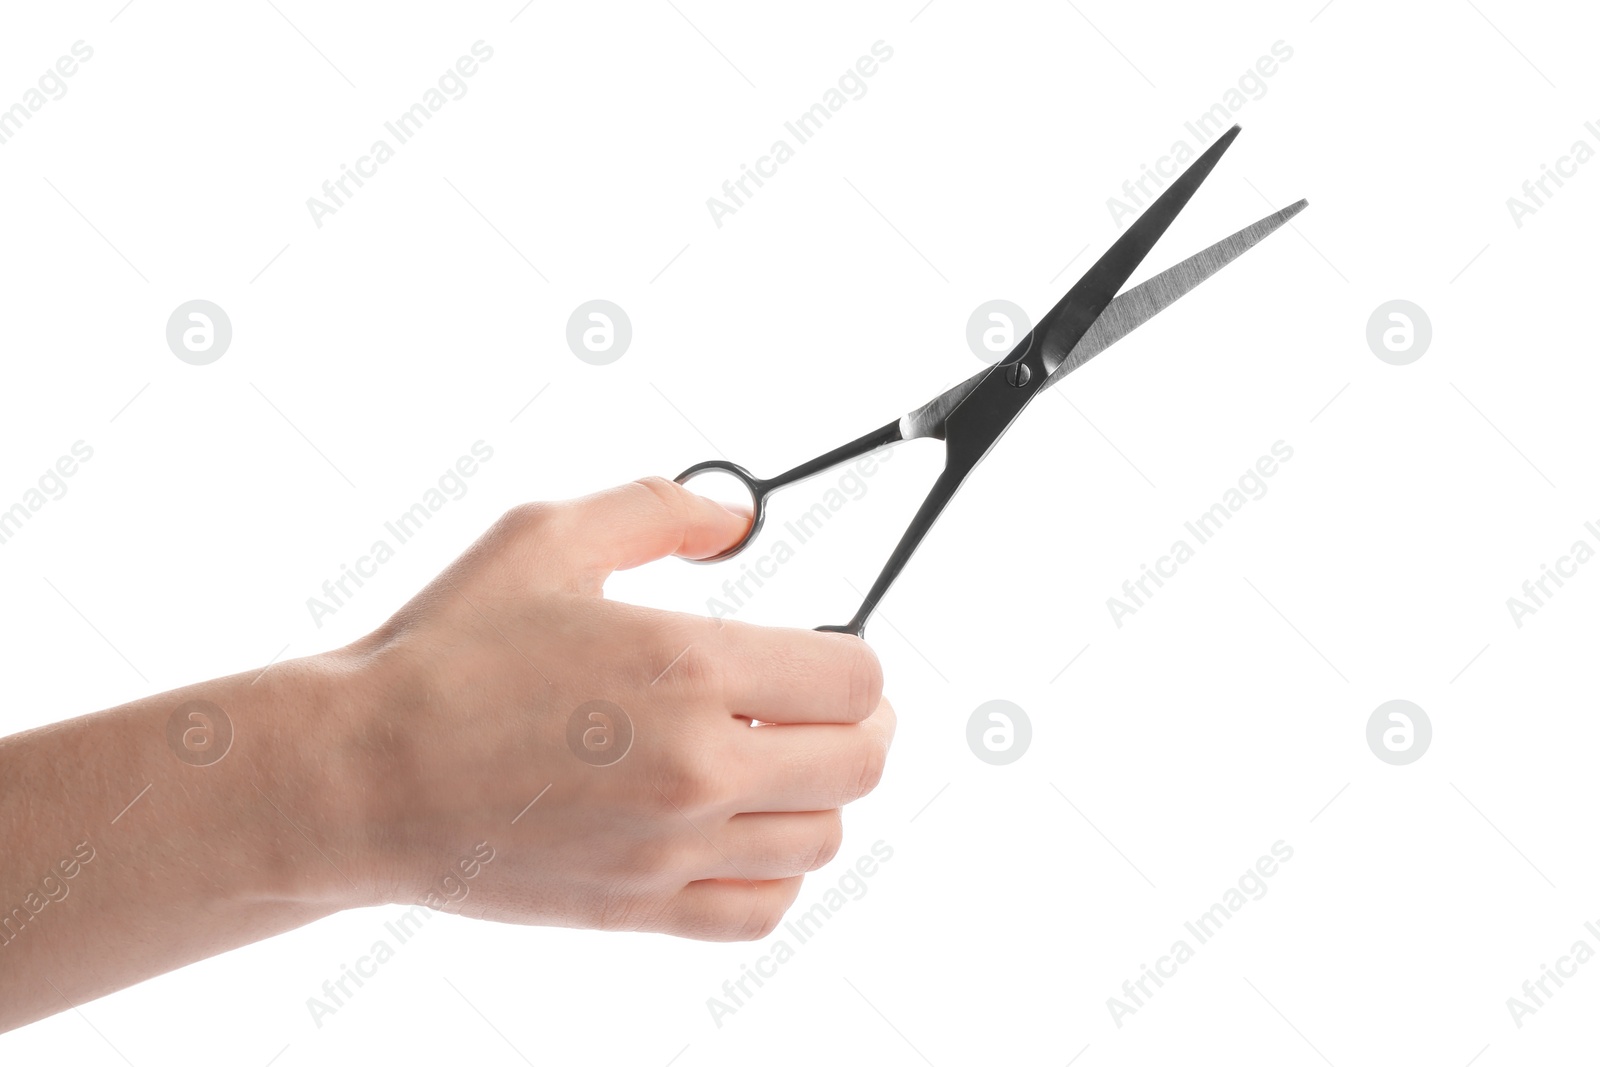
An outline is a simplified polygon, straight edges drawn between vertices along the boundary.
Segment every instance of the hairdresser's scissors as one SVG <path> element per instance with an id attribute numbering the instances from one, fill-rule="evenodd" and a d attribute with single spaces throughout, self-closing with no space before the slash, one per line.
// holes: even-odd
<path id="1" fill-rule="evenodd" d="M 1304 199 L 1261 220 L 1118 296 L 1119 291 L 1191 197 L 1240 131 L 1235 125 L 1195 160 L 1002 360 L 889 424 L 770 479 L 757 478 L 742 466 L 723 460 L 704 461 L 689 468 L 676 478 L 680 484 L 706 472 L 721 472 L 739 479 L 753 499 L 753 522 L 743 539 L 718 555 L 698 562 L 716 562 L 739 554 L 760 531 L 770 494 L 851 460 L 909 439 L 941 438 L 946 444 L 945 466 L 849 624 L 817 628 L 861 636 L 870 616 L 962 483 L 1035 396 L 1139 326 L 1282 225 L 1306 206 Z"/>

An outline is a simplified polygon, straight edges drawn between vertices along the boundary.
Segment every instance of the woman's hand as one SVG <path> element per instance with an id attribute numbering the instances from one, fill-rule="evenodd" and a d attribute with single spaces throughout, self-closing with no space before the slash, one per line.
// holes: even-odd
<path id="1" fill-rule="evenodd" d="M 671 555 L 712 556 L 743 535 L 749 520 L 666 480 L 651 478 L 568 503 L 526 506 L 510 512 L 375 635 L 343 653 L 353 658 L 352 809 L 361 812 L 347 843 L 382 900 L 411 903 L 444 885 L 466 885 L 462 912 L 503 921 L 660 932 L 716 940 L 763 938 L 797 896 L 802 876 L 830 861 L 840 844 L 842 807 L 877 785 L 894 728 L 876 656 L 855 636 L 763 627 L 645 609 L 602 599 L 602 585 L 611 572 Z M 487 853 L 493 856 L 469 884 L 461 876 Z"/>

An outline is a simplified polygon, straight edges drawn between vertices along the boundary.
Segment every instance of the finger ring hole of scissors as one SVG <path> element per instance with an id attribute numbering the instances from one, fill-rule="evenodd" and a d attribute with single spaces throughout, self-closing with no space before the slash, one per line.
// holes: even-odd
<path id="1" fill-rule="evenodd" d="M 725 560 L 737 554 L 759 533 L 764 517 L 767 487 L 746 470 L 735 464 L 717 460 L 698 464 L 679 475 L 676 481 L 697 494 L 717 502 L 733 512 L 751 518 L 750 527 L 740 539 L 716 555 L 690 561 L 698 563 L 710 563 Z"/>

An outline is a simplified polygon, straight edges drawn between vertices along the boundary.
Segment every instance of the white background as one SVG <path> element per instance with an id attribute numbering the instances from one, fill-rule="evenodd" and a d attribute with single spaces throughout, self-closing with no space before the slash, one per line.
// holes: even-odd
<path id="1" fill-rule="evenodd" d="M 1592 651 L 1600 566 L 1585 567 L 1519 629 L 1505 603 L 1597 520 L 1592 251 L 1600 163 L 1585 167 L 1518 228 L 1505 203 L 1596 121 L 1592 11 L 1508 2 L 1142 4 L 668 4 L 314 5 L 114 0 L 4 11 L 0 105 L 10 106 L 78 39 L 94 56 L 0 151 L 4 307 L 0 506 L 11 506 L 80 438 L 95 455 L 0 553 L 0 633 L 10 661 L 0 729 L 9 732 L 350 641 L 375 626 L 515 502 L 565 497 L 719 455 L 771 473 L 876 426 L 980 367 L 964 338 L 971 310 L 996 297 L 1041 314 L 1118 233 L 1105 204 L 1281 40 L 1294 52 L 1234 116 L 1246 129 L 1138 277 L 1304 195 L 1313 205 L 1297 221 L 1036 403 L 973 477 L 869 627 L 901 724 L 884 784 L 848 812 L 845 848 L 800 894 L 807 908 L 879 839 L 895 851 L 856 899 L 719 1028 L 705 1002 L 770 948 L 436 920 L 319 1029 L 305 1003 L 381 935 L 386 909 L 348 913 L 63 1013 L 0 1040 L 7 1063 L 613 1062 L 1154 1063 L 1217 1057 L 1286 1064 L 1557 1062 L 1592 1048 L 1600 963 L 1586 967 L 1518 1029 L 1505 1004 L 1600 918 Z M 937 444 L 906 445 L 739 616 L 800 626 L 846 619 L 938 468 Z M 318 629 L 304 603 L 480 439 L 495 457 L 349 604 Z M 319 230 L 304 205 L 481 38 L 495 54 L 426 128 Z M 1140 612 L 1115 626 L 1105 603 L 1281 439 L 1294 457 Z M 1107 1002 L 1280 839 L 1294 858 L 1137 1013 L 1114 1024 Z M 720 229 L 704 204 L 881 39 L 894 57 Z M 611 595 L 698 612 L 736 570 L 665 563 L 616 579 Z M 592 297 L 625 307 L 635 338 L 620 361 L 597 368 L 567 351 L 566 318 Z M 165 346 L 168 314 L 195 297 L 221 304 L 235 332 L 223 359 L 190 367 Z M 1364 738 L 1373 708 L 1400 697 L 1426 709 L 1433 745 L 1409 767 L 1381 763 Z M 980 763 L 965 742 L 972 709 L 998 697 L 1027 710 L 1034 740 L 1011 766 Z M 1393 367 L 1367 347 L 1367 317 L 1396 297 L 1426 309 L 1434 340 L 1418 362 Z M 760 553 L 833 482 L 825 478 L 780 497 Z"/>

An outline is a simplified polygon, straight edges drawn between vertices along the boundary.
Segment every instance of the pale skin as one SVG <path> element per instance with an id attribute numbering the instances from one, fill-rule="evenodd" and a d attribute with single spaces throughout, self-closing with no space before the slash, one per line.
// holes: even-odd
<path id="1" fill-rule="evenodd" d="M 841 844 L 841 808 L 878 784 L 895 724 L 875 654 L 858 638 L 655 611 L 603 599 L 608 574 L 672 555 L 702 559 L 741 538 L 750 519 L 656 477 L 574 501 L 516 507 L 377 631 L 345 648 L 161 694 L 0 740 L 0 1031 L 16 1027 L 185 965 L 358 906 L 424 903 L 499 922 L 654 932 L 707 940 L 760 939 L 772 931 L 798 894 L 803 875 L 828 863 Z M 194 699 L 217 705 L 232 723 L 232 745 L 212 764 L 184 762 L 167 739 L 173 710 Z M 567 738 L 572 712 L 594 699 L 614 703 L 632 724 L 632 746 L 613 764 L 578 757 Z"/>

